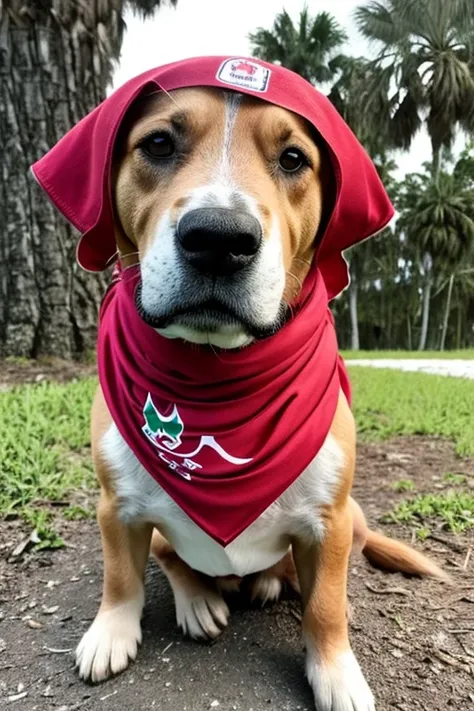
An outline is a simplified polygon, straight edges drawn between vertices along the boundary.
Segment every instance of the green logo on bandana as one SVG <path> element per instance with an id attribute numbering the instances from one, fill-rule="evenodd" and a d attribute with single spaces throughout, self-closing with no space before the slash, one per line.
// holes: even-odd
<path id="1" fill-rule="evenodd" d="M 158 439 L 167 438 L 163 442 L 169 449 L 173 449 L 181 444 L 181 435 L 184 429 L 184 425 L 175 404 L 170 415 L 166 416 L 161 414 L 154 404 L 149 393 L 143 411 L 145 420 L 145 424 L 143 428 L 148 437 L 156 442 Z"/>

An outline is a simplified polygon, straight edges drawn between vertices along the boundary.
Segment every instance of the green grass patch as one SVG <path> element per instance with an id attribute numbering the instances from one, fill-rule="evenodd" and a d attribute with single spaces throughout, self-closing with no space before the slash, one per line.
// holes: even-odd
<path id="1" fill-rule="evenodd" d="M 40 509 L 44 502 L 69 501 L 71 493 L 81 489 L 86 492 L 95 486 L 95 477 L 92 470 L 89 447 L 89 423 L 91 402 L 96 383 L 95 379 L 90 378 L 66 384 L 50 383 L 20 386 L 0 394 L 0 426 L 1 430 L 0 447 L 0 515 L 20 514 L 35 527 L 43 541 L 48 541 L 51 546 L 58 544 L 51 529 L 51 513 Z M 86 510 L 74 505 L 69 507 L 68 515 L 72 518 L 87 514 Z"/>
<path id="2" fill-rule="evenodd" d="M 36 546 L 36 550 L 47 549 L 55 549 L 63 547 L 64 543 L 61 537 L 56 531 L 54 527 L 54 517 L 50 511 L 25 507 L 22 511 L 23 518 L 29 523 L 36 532 L 37 541 Z"/>
<path id="3" fill-rule="evenodd" d="M 428 528 L 424 526 L 423 526 L 416 529 L 416 538 L 422 542 L 429 538 L 431 534 L 431 529 Z"/>
<path id="4" fill-rule="evenodd" d="M 466 483 L 466 475 L 448 472 L 444 474 L 443 479 L 447 483 L 455 485 L 461 485 Z"/>
<path id="5" fill-rule="evenodd" d="M 474 360 L 474 349 L 463 349 L 463 350 L 441 351 L 405 351 L 401 350 L 389 351 L 380 350 L 368 351 L 353 351 L 347 350 L 342 352 L 343 357 L 348 360 L 373 359 L 449 359 Z"/>
<path id="6" fill-rule="evenodd" d="M 457 453 L 464 455 L 474 455 L 474 419 L 473 414 L 474 392 L 474 381 L 458 378 L 380 369 L 355 367 L 350 370 L 353 393 L 354 413 L 361 438 L 369 441 L 386 439 L 398 435 L 422 435 L 443 436 L 454 441 Z"/>
<path id="7" fill-rule="evenodd" d="M 413 491 L 415 490 L 415 484 L 410 480 L 401 479 L 392 483 L 391 486 L 393 490 L 399 493 L 403 493 Z"/>
<path id="8" fill-rule="evenodd" d="M 474 495 L 470 492 L 450 491 L 442 494 L 426 494 L 420 495 L 411 500 L 400 503 L 395 508 L 386 518 L 387 520 L 412 524 L 418 524 L 420 527 L 417 534 L 419 538 L 425 538 L 429 536 L 431 526 L 441 523 L 447 529 L 454 533 L 459 533 L 474 526 Z"/>

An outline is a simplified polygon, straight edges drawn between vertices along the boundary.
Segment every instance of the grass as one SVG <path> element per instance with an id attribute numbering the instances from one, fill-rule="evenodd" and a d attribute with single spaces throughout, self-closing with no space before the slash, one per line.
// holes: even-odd
<path id="1" fill-rule="evenodd" d="M 359 433 L 364 440 L 381 440 L 400 435 L 429 435 L 450 438 L 455 444 L 457 453 L 464 455 L 474 455 L 474 419 L 473 414 L 474 392 L 474 381 L 420 373 L 408 373 L 391 370 L 354 367 L 349 371 L 353 388 L 353 406 Z"/>
<path id="2" fill-rule="evenodd" d="M 441 351 L 406 351 L 400 350 L 392 351 L 388 350 L 360 351 L 353 351 L 347 350 L 342 352 L 343 357 L 348 360 L 373 359 L 449 359 L 474 360 L 474 349 L 463 349 L 463 350 Z"/>
<path id="3" fill-rule="evenodd" d="M 399 493 L 409 492 L 415 490 L 415 484 L 410 480 L 406 480 L 402 479 L 394 482 L 391 486 L 393 490 Z"/>
<path id="4" fill-rule="evenodd" d="M 455 485 L 461 485 L 465 483 L 467 479 L 465 475 L 461 474 L 453 473 L 449 472 L 445 474 L 443 478 L 445 482 Z"/>
<path id="5" fill-rule="evenodd" d="M 66 516 L 70 518 L 89 514 L 85 507 L 77 507 L 71 497 L 81 490 L 85 493 L 95 486 L 95 478 L 90 460 L 89 445 L 89 415 L 92 396 L 95 386 L 95 380 L 91 378 L 65 385 L 51 383 L 18 387 L 0 394 L 0 427 L 2 434 L 0 445 L 1 484 L 0 489 L 0 514 L 5 515 L 19 514 L 35 527 L 42 541 L 57 547 L 59 540 L 53 535 L 51 512 L 41 509 L 48 502 L 64 502 Z"/>
<path id="6" fill-rule="evenodd" d="M 388 520 L 405 523 L 420 525 L 417 534 L 422 540 L 430 535 L 430 526 L 439 522 L 446 528 L 454 533 L 459 533 L 474 526 L 474 496 L 472 492 L 452 490 L 441 494 L 425 494 L 417 496 L 411 500 L 402 502 L 385 518 Z"/>
<path id="7" fill-rule="evenodd" d="M 419 540 L 423 541 L 432 535 L 432 529 L 441 527 L 455 533 L 460 533 L 474 526 L 474 492 L 465 486 L 468 480 L 466 476 L 458 473 L 446 472 L 443 476 L 443 481 L 447 489 L 442 492 L 417 494 L 397 504 L 392 511 L 385 515 L 382 520 L 386 522 L 395 522 L 408 524 L 413 526 L 415 535 Z M 399 493 L 415 492 L 415 484 L 410 480 L 400 480 L 392 484 L 392 488 Z"/>

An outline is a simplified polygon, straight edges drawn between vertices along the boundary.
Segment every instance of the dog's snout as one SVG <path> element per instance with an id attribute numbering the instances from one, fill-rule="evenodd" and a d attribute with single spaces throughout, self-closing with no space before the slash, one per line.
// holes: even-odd
<path id="1" fill-rule="evenodd" d="M 244 210 L 225 208 L 209 207 L 191 210 L 180 219 L 177 229 L 177 238 L 183 254 L 187 260 L 198 270 L 216 275 L 230 274 L 239 270 L 250 264 L 257 254 L 262 240 L 262 228 L 257 218 Z"/>

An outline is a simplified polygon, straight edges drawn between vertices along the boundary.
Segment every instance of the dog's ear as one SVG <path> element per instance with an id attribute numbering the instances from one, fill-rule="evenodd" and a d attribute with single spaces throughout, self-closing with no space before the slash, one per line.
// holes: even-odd
<path id="1" fill-rule="evenodd" d="M 141 76 L 141 81 L 137 82 L 136 89 L 128 83 L 115 92 L 113 101 L 107 99 L 69 131 L 48 153 L 34 164 L 31 169 L 35 178 L 57 208 L 82 234 L 77 251 L 78 262 L 85 270 L 95 272 L 104 270 L 112 261 L 116 252 L 113 211 L 111 197 L 110 174 L 114 142 L 123 118 L 128 108 L 140 93 L 150 87 L 156 91 L 156 84 L 146 84 Z"/>

